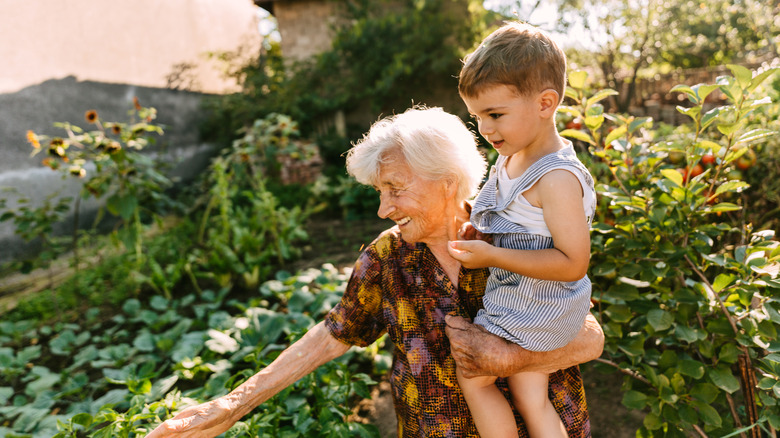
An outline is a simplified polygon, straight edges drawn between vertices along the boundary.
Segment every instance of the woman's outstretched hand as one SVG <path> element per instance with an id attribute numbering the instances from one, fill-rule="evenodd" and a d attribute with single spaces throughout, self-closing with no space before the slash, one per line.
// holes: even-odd
<path id="1" fill-rule="evenodd" d="M 234 408 L 227 397 L 221 397 L 214 400 L 198 405 L 187 408 L 171 419 L 166 420 L 155 428 L 146 438 L 174 437 L 179 438 L 209 438 L 214 437 L 230 429 L 237 420 L 233 418 Z"/>

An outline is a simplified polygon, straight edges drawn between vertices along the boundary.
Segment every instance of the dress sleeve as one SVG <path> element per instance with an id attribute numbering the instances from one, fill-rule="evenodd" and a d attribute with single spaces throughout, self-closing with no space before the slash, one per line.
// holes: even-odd
<path id="1" fill-rule="evenodd" d="M 342 299 L 325 317 L 326 326 L 334 337 L 344 343 L 363 347 L 371 344 L 381 336 L 386 330 L 382 313 L 383 288 L 382 281 L 382 267 L 381 260 L 377 253 L 375 245 L 371 245 L 361 254 L 356 263 Z"/>

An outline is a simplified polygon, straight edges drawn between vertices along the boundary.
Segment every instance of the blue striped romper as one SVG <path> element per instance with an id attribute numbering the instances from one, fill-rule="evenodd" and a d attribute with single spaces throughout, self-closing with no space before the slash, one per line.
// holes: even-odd
<path id="1" fill-rule="evenodd" d="M 513 342 L 530 351 L 548 351 L 564 346 L 576 337 L 590 308 L 591 283 L 587 275 L 578 281 L 567 282 L 539 280 L 491 266 L 483 301 L 484 308 L 478 312 L 475 322 L 494 334 Z M 498 177 L 508 157 L 499 156 L 495 165 L 491 168 L 489 178 L 477 196 L 471 214 L 471 222 L 479 232 L 493 234 L 493 244 L 499 247 L 532 250 L 553 248 L 553 240 L 542 221 L 542 228 L 548 235 L 538 234 L 539 228 L 526 223 L 515 223 L 499 214 L 513 203 L 520 203 L 518 196 L 533 186 L 544 174 L 555 169 L 565 169 L 577 176 L 583 188 L 585 212 L 590 226 L 595 210 L 595 193 L 593 179 L 586 167 L 582 164 L 569 143 L 569 147 L 542 157 L 517 178 L 508 180 L 511 188 L 508 193 L 498 196 Z M 541 209 L 532 206 L 525 201 L 524 210 L 535 209 L 541 216 Z"/>

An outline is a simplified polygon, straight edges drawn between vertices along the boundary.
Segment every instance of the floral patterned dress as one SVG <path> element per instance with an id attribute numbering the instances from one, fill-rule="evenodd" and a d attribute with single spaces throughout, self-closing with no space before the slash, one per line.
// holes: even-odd
<path id="1" fill-rule="evenodd" d="M 445 332 L 445 315 L 452 314 L 473 318 L 482 305 L 482 299 L 488 274 L 488 269 L 461 269 L 457 289 L 453 285 L 436 259 L 425 244 L 409 244 L 402 240 L 398 228 L 394 227 L 381 234 L 359 257 L 341 302 L 326 317 L 326 325 L 334 337 L 349 345 L 368 346 L 386 332 L 394 344 L 394 358 L 390 378 L 398 422 L 398 436 L 402 438 L 419 437 L 479 437 L 455 376 L 455 364 Z M 550 398 L 572 438 L 590 437 L 590 428 L 582 380 L 577 366 L 550 374 Z M 528 437 L 521 418 L 517 415 L 519 437 Z"/>

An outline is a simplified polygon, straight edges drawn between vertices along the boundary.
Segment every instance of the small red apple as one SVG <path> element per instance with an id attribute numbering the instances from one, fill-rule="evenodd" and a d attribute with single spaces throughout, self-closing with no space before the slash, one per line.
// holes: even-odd
<path id="1" fill-rule="evenodd" d="M 701 164 L 697 164 L 692 168 L 690 169 L 689 176 L 692 178 L 697 176 L 703 173 L 704 169 Z"/>
<path id="2" fill-rule="evenodd" d="M 757 161 L 757 157 L 754 151 L 749 148 L 743 155 L 738 158 L 736 162 L 736 166 L 741 170 L 745 170 L 755 165 Z"/>
<path id="3" fill-rule="evenodd" d="M 571 129 L 578 130 L 582 128 L 582 122 L 580 118 L 574 118 L 565 125 L 567 129 Z"/>
<path id="4" fill-rule="evenodd" d="M 715 163 L 716 160 L 714 155 L 712 154 L 704 154 L 701 159 L 701 163 L 704 165 L 709 166 Z"/>
<path id="5" fill-rule="evenodd" d="M 676 164 L 680 163 L 685 159 L 685 155 L 683 152 L 679 151 L 670 151 L 668 155 L 669 160 L 671 163 Z"/>

